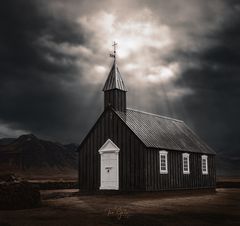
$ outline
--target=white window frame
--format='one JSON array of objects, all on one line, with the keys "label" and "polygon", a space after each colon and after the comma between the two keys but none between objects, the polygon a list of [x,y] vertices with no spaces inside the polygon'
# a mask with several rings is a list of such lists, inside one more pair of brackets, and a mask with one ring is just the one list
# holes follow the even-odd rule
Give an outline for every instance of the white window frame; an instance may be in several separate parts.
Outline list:
[{"label": "white window frame", "polygon": [[[183,153],[182,156],[182,160],[183,174],[190,174],[190,162],[189,158],[190,154],[186,153]],[[184,163],[184,158],[187,158],[187,170],[185,170]]]},{"label": "white window frame", "polygon": [[[208,173],[208,156],[206,155],[202,155],[201,157],[201,161],[202,173],[203,175],[207,175]],[[206,165],[205,169],[207,170],[204,170],[203,163],[205,159]]]},{"label": "white window frame", "polygon": [[[168,152],[164,150],[160,151],[159,152],[159,162],[160,170],[160,174],[168,174]],[[161,162],[163,155],[165,158],[165,163],[166,169],[163,170],[162,167],[161,163],[162,161]]]}]

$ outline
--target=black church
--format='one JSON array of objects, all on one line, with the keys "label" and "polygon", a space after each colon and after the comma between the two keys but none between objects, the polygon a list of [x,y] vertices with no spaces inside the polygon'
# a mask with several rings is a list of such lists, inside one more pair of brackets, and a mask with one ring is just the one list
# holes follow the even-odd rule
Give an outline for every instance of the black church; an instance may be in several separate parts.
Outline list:
[{"label": "black church", "polygon": [[132,109],[126,107],[127,95],[127,89],[124,83],[118,68],[116,60],[116,51],[114,51],[114,59],[113,64],[107,79],[103,88],[104,94],[104,110],[95,123],[78,148],[79,160],[79,187],[80,191],[116,190],[123,191],[156,191],[186,189],[215,189],[216,181],[215,152],[194,133],[183,121],[163,116]]}]

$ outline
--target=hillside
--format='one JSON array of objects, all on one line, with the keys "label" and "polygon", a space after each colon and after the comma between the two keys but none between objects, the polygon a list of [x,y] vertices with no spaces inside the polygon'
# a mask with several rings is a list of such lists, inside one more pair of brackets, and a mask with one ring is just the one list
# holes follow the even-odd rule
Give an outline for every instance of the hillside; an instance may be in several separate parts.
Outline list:
[{"label": "hillside", "polygon": [[21,172],[21,174],[35,174],[33,173],[45,175],[62,173],[63,174],[76,171],[77,167],[77,155],[76,151],[77,145],[75,144],[63,145],[59,143],[54,142],[40,139],[35,136],[31,134],[26,135],[22,135],[16,139],[4,139],[0,140],[0,167],[1,171]]}]

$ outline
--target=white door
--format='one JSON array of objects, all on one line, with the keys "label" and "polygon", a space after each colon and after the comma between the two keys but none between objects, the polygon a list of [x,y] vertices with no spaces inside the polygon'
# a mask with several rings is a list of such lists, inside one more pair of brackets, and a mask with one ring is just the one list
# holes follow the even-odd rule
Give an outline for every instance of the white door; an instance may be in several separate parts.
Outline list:
[{"label": "white door", "polygon": [[101,168],[101,174],[100,189],[105,190],[118,190],[119,188],[119,171],[118,166],[119,168],[118,160],[119,162],[118,158],[119,148],[109,139],[108,139],[99,151],[101,158],[100,162]]}]

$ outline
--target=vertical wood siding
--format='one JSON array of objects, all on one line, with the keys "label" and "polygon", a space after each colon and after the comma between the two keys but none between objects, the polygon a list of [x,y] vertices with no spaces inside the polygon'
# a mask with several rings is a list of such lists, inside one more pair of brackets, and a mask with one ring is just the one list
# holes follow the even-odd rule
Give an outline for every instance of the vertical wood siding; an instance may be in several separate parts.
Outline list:
[{"label": "vertical wood siding", "polygon": [[182,157],[182,152],[172,151],[168,151],[168,174],[160,174],[159,150],[155,149],[146,149],[146,166],[147,170],[146,177],[146,190],[149,191],[172,190],[177,189],[184,189],[207,188],[214,188],[216,184],[215,163],[215,155],[208,155],[208,175],[202,175],[201,160],[201,154],[197,153],[190,153],[190,174],[183,174]]},{"label": "vertical wood siding", "polygon": [[79,151],[79,186],[80,190],[94,191],[99,190],[100,184],[100,155],[98,151],[108,138],[112,140],[120,149],[119,156],[119,191],[144,191],[146,187],[145,178],[145,173],[144,169],[145,165],[144,156],[144,146],[132,132],[115,113],[111,110],[107,110],[101,117],[95,125],[85,140],[81,147]]},{"label": "vertical wood siding", "polygon": [[112,106],[115,110],[120,111],[125,111],[126,109],[126,92],[121,90],[115,89],[113,90],[105,91],[104,94],[104,103],[105,109],[109,107],[110,106]]}]

